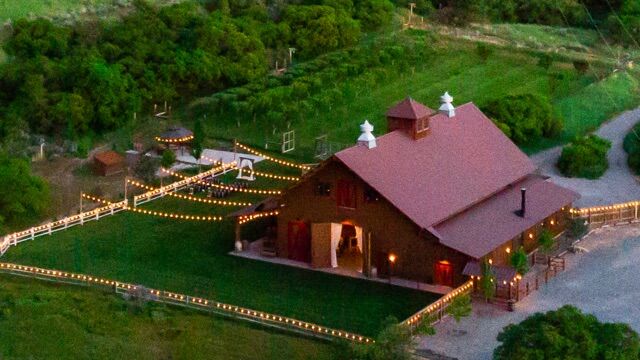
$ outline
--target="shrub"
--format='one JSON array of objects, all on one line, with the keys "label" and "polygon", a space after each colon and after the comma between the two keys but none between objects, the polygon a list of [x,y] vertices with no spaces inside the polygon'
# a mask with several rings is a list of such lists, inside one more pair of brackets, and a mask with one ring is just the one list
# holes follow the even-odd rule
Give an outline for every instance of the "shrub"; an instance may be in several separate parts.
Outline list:
[{"label": "shrub", "polygon": [[611,142],[605,139],[599,138],[595,134],[575,139],[572,143],[564,147],[558,161],[557,166],[561,173],[568,177],[580,177],[590,179],[596,179],[602,176],[608,168],[607,153],[611,146]]},{"label": "shrub", "polygon": [[493,360],[528,359],[600,359],[637,360],[640,353],[640,339],[638,335],[629,325],[621,323],[601,323],[595,316],[583,313],[578,309],[568,304],[556,310],[545,313],[536,313],[518,324],[511,324],[507,326],[498,334],[497,339],[501,344],[494,350]]},{"label": "shrub", "polygon": [[511,254],[510,261],[511,265],[517,272],[519,274],[523,275],[527,273],[529,269],[527,255],[523,247],[520,247],[519,249]]},{"label": "shrub", "polygon": [[137,164],[134,170],[135,176],[140,179],[147,183],[153,183],[156,178],[156,172],[160,164],[157,158],[155,158],[148,156],[142,156],[140,160]]},{"label": "shrub", "polygon": [[399,326],[397,320],[393,317],[388,317],[385,321],[383,329],[376,338],[376,341],[372,344],[360,344],[352,345],[351,349],[345,353],[350,353],[347,359],[354,360],[383,360],[387,359],[410,360],[413,356],[410,350],[412,339],[409,328],[405,326]]},{"label": "shrub", "polygon": [[544,229],[541,233],[538,238],[538,243],[544,252],[550,252],[554,245],[554,239],[552,234],[549,230],[545,229]]},{"label": "shrub", "polygon": [[573,60],[573,65],[577,72],[582,75],[583,74],[584,74],[588,71],[590,66],[588,62],[584,60],[575,60],[574,62]]},{"label": "shrub", "polygon": [[588,226],[585,224],[585,220],[581,218],[571,219],[568,229],[569,236],[570,236],[575,239],[577,239],[581,237],[586,234],[588,230]]},{"label": "shrub", "polygon": [[538,62],[538,66],[546,70],[548,70],[551,66],[552,65],[554,60],[553,56],[547,53],[544,53],[540,55]]},{"label": "shrub", "polygon": [[640,175],[640,123],[637,123],[625,137],[624,139],[623,146],[624,150],[628,153],[628,165],[636,175]]},{"label": "shrub", "polygon": [[169,149],[165,149],[162,154],[161,162],[161,166],[168,169],[169,168],[174,164],[176,160],[176,156],[174,152],[173,151]]},{"label": "shrub", "polygon": [[495,296],[495,276],[492,271],[491,266],[486,260],[481,263],[481,276],[479,285],[484,298],[488,301]]},{"label": "shrub", "polygon": [[477,49],[476,49],[478,56],[483,60],[481,61],[486,61],[493,52],[493,49],[486,44],[484,43],[479,43],[477,45]]},{"label": "shrub", "polygon": [[466,294],[455,297],[446,309],[445,312],[452,317],[458,322],[464,317],[471,315],[472,309],[471,297],[469,294]]},{"label": "shrub", "polygon": [[531,94],[522,94],[520,95],[509,96],[491,101],[482,107],[484,112],[490,117],[503,132],[515,142],[520,144],[525,143],[540,137],[546,137],[550,138],[558,135],[561,131],[563,127],[563,120],[554,110],[549,100],[539,96]]}]

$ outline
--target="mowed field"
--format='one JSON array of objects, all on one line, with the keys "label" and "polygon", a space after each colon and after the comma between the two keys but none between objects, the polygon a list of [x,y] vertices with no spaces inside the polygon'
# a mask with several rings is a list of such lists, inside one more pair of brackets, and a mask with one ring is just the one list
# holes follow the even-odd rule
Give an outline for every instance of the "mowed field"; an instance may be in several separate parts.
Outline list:
[{"label": "mowed field", "polygon": [[[228,254],[234,247],[233,221],[215,222],[190,222],[148,216],[135,213],[120,213],[114,215],[25,243],[11,249],[3,256],[3,261],[90,274],[211,299],[308,321],[373,337],[377,334],[384,319],[390,315],[402,320],[437,299],[438,295],[376,282],[355,279],[235,257]],[[142,206],[143,208],[188,214],[226,214],[237,209],[197,203],[168,197]],[[259,180],[254,188],[280,188],[286,185],[275,181]],[[245,238],[251,239],[257,223],[246,224]],[[265,164],[259,168],[272,173],[287,174]],[[257,199],[244,196],[234,196],[230,199]]]},{"label": "mowed field", "polygon": [[7,359],[225,359],[327,359],[331,359],[336,351],[334,345],[282,333],[185,309],[150,303],[140,307],[126,301],[111,293],[69,285],[57,285],[41,281],[0,274],[0,358]]}]

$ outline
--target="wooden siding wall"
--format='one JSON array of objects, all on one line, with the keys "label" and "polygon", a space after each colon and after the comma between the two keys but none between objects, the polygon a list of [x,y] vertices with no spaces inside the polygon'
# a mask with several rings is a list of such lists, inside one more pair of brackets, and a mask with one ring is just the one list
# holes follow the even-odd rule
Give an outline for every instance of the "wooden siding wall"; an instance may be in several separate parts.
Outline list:
[{"label": "wooden siding wall", "polygon": [[[440,244],[433,235],[420,229],[383,198],[376,202],[368,203],[364,201],[364,191],[368,186],[336,160],[330,160],[330,162],[308,179],[286,193],[282,199],[285,206],[281,208],[278,218],[278,233],[277,246],[278,256],[287,258],[287,224],[291,221],[301,220],[311,223],[339,223],[347,221],[363,228],[363,242],[366,252],[367,234],[371,233],[371,265],[376,267],[379,275],[386,275],[388,268],[386,261],[387,253],[393,253],[398,257],[393,268],[393,276],[429,283],[433,282],[434,263],[441,260],[447,260],[453,264],[454,276],[454,285],[462,284],[466,279],[460,274],[469,258],[465,255]],[[341,179],[349,179],[356,185],[357,209],[342,209],[337,206],[336,194],[337,182]],[[319,196],[314,193],[315,186],[322,181],[331,184],[331,196]],[[324,239],[325,247],[330,251],[329,239]]]}]

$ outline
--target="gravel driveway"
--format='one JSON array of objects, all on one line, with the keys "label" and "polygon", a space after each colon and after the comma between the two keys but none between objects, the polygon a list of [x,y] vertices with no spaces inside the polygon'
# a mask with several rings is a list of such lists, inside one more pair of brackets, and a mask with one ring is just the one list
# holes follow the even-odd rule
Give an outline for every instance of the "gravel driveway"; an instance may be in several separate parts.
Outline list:
[{"label": "gravel driveway", "polygon": [[612,147],[608,154],[609,164],[609,169],[600,179],[592,180],[562,177],[555,165],[561,152],[561,147],[556,147],[531,156],[534,163],[539,166],[543,174],[550,176],[555,183],[564,186],[580,193],[583,197],[574,204],[581,207],[624,202],[640,199],[640,184],[635,178],[626,164],[627,156],[622,147],[622,143],[625,135],[640,119],[640,107],[633,110],[627,111],[608,122],[595,132],[599,136],[612,141]]},{"label": "gravel driveway", "polygon": [[640,288],[638,278],[640,271],[640,229],[639,225],[599,229],[580,242],[580,246],[585,248],[590,252],[581,254],[566,254],[567,270],[554,278],[546,285],[517,304],[515,312],[509,312],[482,302],[474,302],[473,314],[457,323],[451,318],[436,326],[437,334],[431,337],[422,337],[417,348],[426,349],[462,360],[482,360],[491,359],[493,350],[498,344],[496,337],[503,327],[510,323],[518,323],[534,312],[553,310],[566,304],[572,304],[586,312],[595,314],[601,321],[629,323],[636,331],[640,332],[640,308],[636,305],[640,296]]}]

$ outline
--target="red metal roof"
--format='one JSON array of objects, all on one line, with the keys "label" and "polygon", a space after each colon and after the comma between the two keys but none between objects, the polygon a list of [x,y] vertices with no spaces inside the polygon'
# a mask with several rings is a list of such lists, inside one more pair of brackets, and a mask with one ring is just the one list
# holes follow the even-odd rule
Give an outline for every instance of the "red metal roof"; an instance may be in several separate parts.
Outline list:
[{"label": "red metal roof", "polygon": [[536,169],[528,157],[512,142],[471,102],[456,108],[456,116],[450,118],[442,114],[436,114],[430,118],[431,133],[426,137],[416,140],[401,130],[397,130],[377,138],[377,147],[372,149],[362,146],[354,146],[335,154],[335,158],[343,163],[421,228],[427,229],[502,190],[507,186],[531,174]]},{"label": "red metal roof", "polygon": [[109,150],[109,151],[100,152],[95,154],[94,157],[95,160],[103,164],[108,166],[111,165],[115,165],[121,163],[124,159],[121,155],[114,151]]},{"label": "red metal roof", "polygon": [[[496,265],[492,265],[490,268],[497,281],[500,283],[504,281],[509,282],[513,281],[518,273],[514,268],[510,267]],[[481,264],[476,261],[469,261],[465,266],[462,273],[463,275],[472,276],[483,276],[482,271]]]},{"label": "red metal roof", "polygon": [[416,101],[409,97],[406,98],[406,99],[400,102],[393,107],[387,111],[386,116],[404,119],[411,119],[415,120],[423,118],[430,115],[434,113],[435,111],[431,109]]},{"label": "red metal roof", "polygon": [[[542,221],[563,207],[569,205],[580,197],[577,193],[554,184],[539,176],[532,175],[473,207],[437,225],[433,229],[440,239],[441,243],[472,257],[478,259]],[[523,218],[514,213],[521,207],[521,187],[526,187],[526,212]]]}]

